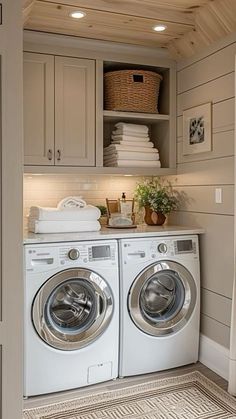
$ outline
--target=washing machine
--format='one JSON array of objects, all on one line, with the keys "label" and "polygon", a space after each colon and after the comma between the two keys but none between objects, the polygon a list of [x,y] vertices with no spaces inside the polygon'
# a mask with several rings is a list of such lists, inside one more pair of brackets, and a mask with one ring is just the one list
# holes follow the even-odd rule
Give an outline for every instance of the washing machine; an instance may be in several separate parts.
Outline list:
[{"label": "washing machine", "polygon": [[26,397],[76,388],[116,378],[118,374],[119,309],[119,285],[117,241],[77,242],[68,243],[25,245],[25,280],[24,339],[24,393]]},{"label": "washing machine", "polygon": [[197,236],[172,237],[125,240],[120,241],[121,293],[120,356],[119,375],[122,377],[154,372],[172,368],[196,362],[198,358],[199,338],[200,296],[199,253]]}]

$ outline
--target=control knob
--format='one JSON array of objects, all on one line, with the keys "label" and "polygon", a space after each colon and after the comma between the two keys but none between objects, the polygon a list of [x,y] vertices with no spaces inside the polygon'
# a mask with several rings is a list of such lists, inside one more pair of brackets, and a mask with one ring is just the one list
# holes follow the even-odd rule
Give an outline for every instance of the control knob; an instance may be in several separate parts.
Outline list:
[{"label": "control knob", "polygon": [[68,255],[69,259],[74,260],[75,260],[79,259],[80,254],[78,249],[74,249],[76,248],[72,249],[68,252]]},{"label": "control knob", "polygon": [[157,248],[158,248],[158,252],[163,254],[167,252],[167,245],[164,243],[160,243]]}]

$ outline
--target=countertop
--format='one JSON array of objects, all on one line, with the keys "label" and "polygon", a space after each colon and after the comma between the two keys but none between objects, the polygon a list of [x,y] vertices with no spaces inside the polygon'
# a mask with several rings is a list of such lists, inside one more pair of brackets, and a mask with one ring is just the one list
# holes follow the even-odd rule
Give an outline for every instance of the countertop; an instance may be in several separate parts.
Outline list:
[{"label": "countertop", "polygon": [[24,244],[54,243],[65,242],[73,242],[80,241],[113,239],[130,238],[154,237],[188,235],[199,234],[203,234],[204,230],[198,227],[190,226],[176,226],[172,225],[156,226],[139,225],[137,228],[127,229],[115,229],[103,227],[99,232],[68,233],[54,234],[36,234],[27,232],[24,238]]}]

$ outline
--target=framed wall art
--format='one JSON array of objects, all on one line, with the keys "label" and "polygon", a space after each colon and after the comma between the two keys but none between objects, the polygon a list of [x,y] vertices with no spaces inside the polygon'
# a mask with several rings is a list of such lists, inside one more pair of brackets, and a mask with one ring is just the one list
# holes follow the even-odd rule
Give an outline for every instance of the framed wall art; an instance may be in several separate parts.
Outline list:
[{"label": "framed wall art", "polygon": [[188,109],[183,112],[183,155],[188,155],[198,153],[207,152],[211,151],[212,147],[211,133],[211,111],[212,105],[210,103],[205,104]]}]

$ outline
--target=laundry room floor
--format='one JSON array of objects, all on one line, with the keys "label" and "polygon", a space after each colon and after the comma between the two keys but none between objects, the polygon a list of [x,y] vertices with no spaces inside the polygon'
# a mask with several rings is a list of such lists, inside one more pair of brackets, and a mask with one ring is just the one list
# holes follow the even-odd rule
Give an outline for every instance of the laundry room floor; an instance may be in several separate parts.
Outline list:
[{"label": "laundry room floor", "polygon": [[32,408],[46,405],[72,399],[75,398],[88,395],[95,393],[104,389],[104,391],[117,389],[121,389],[130,385],[137,384],[141,384],[145,382],[162,378],[180,375],[195,371],[199,371],[218,385],[225,390],[227,390],[227,381],[222,378],[218,375],[199,362],[198,363],[161,372],[119,379],[79,389],[62,392],[51,395],[46,395],[34,397],[29,398],[24,400],[24,408]]}]

